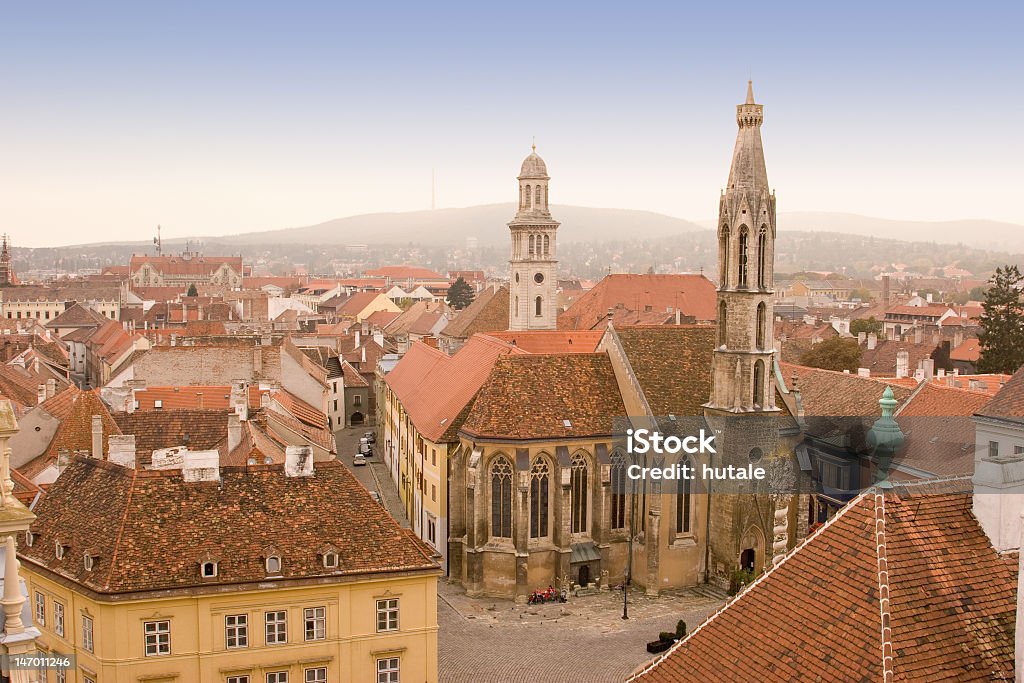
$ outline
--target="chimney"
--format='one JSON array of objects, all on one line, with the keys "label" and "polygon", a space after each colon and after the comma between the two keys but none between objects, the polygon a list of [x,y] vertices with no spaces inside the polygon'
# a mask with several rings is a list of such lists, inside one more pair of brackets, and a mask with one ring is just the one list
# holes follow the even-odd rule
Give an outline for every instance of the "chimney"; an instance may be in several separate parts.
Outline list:
[{"label": "chimney", "polygon": [[108,460],[113,463],[129,468],[136,469],[136,450],[135,435],[111,435],[109,438],[109,447]]},{"label": "chimney", "polygon": [[867,333],[863,331],[862,331],[858,333],[858,344],[863,346],[866,342],[867,337]]},{"label": "chimney", "polygon": [[373,333],[373,341],[378,345],[383,347],[384,342],[384,336],[382,331],[377,331]]},{"label": "chimney", "polygon": [[887,306],[890,302],[891,293],[890,286],[890,275],[882,275],[882,299]]},{"label": "chimney", "polygon": [[869,378],[870,376],[870,369],[866,368],[858,368],[858,376],[861,377]]},{"label": "chimney", "polygon": [[973,391],[977,391],[979,387],[978,386],[978,380],[974,379],[970,379],[969,382],[969,389]]},{"label": "chimney", "polygon": [[934,359],[930,358],[927,358],[922,361],[922,365],[924,372],[924,380],[928,382],[932,381],[934,377],[935,373],[934,363]]},{"label": "chimney", "polygon": [[362,348],[361,346],[361,364],[365,364],[367,360],[366,349],[364,345]]},{"label": "chimney", "polygon": [[92,458],[103,459],[103,427],[101,415],[93,415],[91,421],[91,436]]},{"label": "chimney", "polygon": [[989,454],[989,437],[978,424],[974,475],[973,480],[973,512],[997,551],[1002,552],[1020,549],[1021,532],[1021,512],[1024,508],[1024,454]]},{"label": "chimney", "polygon": [[218,451],[214,450],[191,451],[186,448],[181,451],[183,457],[182,466],[182,474],[185,482],[215,482],[220,481],[219,456]]},{"label": "chimney", "polygon": [[354,350],[360,349],[361,344],[361,332],[359,328],[354,331]]},{"label": "chimney", "polygon": [[909,352],[905,350],[901,350],[897,352],[896,359],[896,378],[901,378],[909,376]]},{"label": "chimney", "polygon": [[67,449],[58,449],[57,467],[58,477],[69,466],[71,459],[71,455]]},{"label": "chimney", "polygon": [[170,336],[170,346],[173,347],[177,346],[177,334],[173,333]]},{"label": "chimney", "polygon": [[876,333],[872,332],[867,335],[867,350],[875,350],[877,343],[877,337]]},{"label": "chimney", "polygon": [[248,419],[248,384],[243,380],[236,380],[232,382],[230,393],[230,408],[238,415],[239,419],[243,421]]},{"label": "chimney", "polygon": [[241,442],[242,436],[242,430],[240,416],[236,413],[232,413],[228,416],[227,439],[227,448],[229,453],[235,450]]},{"label": "chimney", "polygon": [[680,326],[681,322],[681,310],[677,308],[675,311],[675,324]]},{"label": "chimney", "polygon": [[936,372],[936,376],[940,379],[946,378],[945,377],[945,372],[946,372],[944,368],[938,368]]},{"label": "chimney", "polygon": [[46,399],[46,384],[39,384],[37,388],[37,405],[43,403]]},{"label": "chimney", "polygon": [[311,446],[300,446],[290,445],[286,447],[284,469],[286,477],[308,477],[313,475],[313,451]]},{"label": "chimney", "polygon": [[53,378],[49,378],[46,383],[46,397],[51,398],[55,395],[56,391],[56,380]]}]

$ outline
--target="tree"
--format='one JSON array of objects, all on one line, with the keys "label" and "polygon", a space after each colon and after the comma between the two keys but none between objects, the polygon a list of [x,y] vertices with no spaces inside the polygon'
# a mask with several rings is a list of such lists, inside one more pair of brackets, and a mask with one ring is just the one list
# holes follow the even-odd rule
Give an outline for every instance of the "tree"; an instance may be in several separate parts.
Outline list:
[{"label": "tree", "polygon": [[881,335],[883,331],[883,326],[881,322],[877,320],[873,315],[866,319],[856,319],[851,321],[850,326],[850,333],[854,335],[859,335],[862,331],[866,334],[874,333],[877,335]]},{"label": "tree", "polygon": [[198,296],[198,291],[196,286],[193,282],[189,287],[187,292],[187,296],[194,297]]},{"label": "tree", "polygon": [[856,372],[859,367],[861,356],[861,348],[856,339],[833,337],[813,345],[810,350],[801,357],[801,365],[831,370]]},{"label": "tree", "polygon": [[977,368],[981,373],[1015,373],[1024,363],[1024,307],[1021,300],[1021,286],[1024,278],[1016,264],[997,268],[989,282],[990,286],[986,292],[983,304],[984,312],[980,321],[979,339],[981,350]]},{"label": "tree", "polygon": [[463,309],[471,304],[475,298],[475,294],[472,287],[460,276],[456,280],[450,287],[447,294],[447,303],[457,310]]}]

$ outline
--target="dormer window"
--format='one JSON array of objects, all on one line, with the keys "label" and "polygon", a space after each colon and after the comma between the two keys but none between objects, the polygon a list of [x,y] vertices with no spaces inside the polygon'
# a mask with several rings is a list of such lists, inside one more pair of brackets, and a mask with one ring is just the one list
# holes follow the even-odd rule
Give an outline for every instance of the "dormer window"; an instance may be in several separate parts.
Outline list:
[{"label": "dormer window", "polygon": [[201,563],[201,576],[204,578],[215,578],[218,574],[218,563],[213,561],[206,561]]},{"label": "dormer window", "polygon": [[65,548],[58,540],[55,544],[55,553],[56,559],[60,560],[64,558]]},{"label": "dormer window", "polygon": [[279,574],[281,571],[281,557],[276,555],[272,555],[267,557],[265,562],[266,566],[266,570],[268,574]]},{"label": "dormer window", "polygon": [[92,571],[95,561],[93,557],[88,553],[84,553],[83,560],[84,567],[86,571]]},{"label": "dormer window", "polygon": [[324,568],[335,569],[338,567],[339,561],[338,554],[334,552],[328,552],[324,554],[323,558]]},{"label": "dormer window", "polygon": [[25,539],[26,547],[32,547],[34,540],[34,534],[30,531],[26,531]]}]

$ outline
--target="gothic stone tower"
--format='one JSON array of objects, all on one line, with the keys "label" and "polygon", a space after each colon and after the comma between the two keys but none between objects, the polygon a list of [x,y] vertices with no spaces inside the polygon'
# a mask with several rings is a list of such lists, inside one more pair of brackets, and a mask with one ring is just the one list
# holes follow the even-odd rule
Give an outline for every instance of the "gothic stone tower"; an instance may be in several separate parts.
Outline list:
[{"label": "gothic stone tower", "polygon": [[[779,450],[779,410],[775,405],[772,285],[776,214],[775,196],[769,191],[760,131],[763,118],[762,106],[755,103],[749,82],[746,103],[737,106],[738,132],[727,187],[720,197],[718,228],[719,247],[718,302],[716,346],[713,352],[711,397],[704,407],[707,421],[716,432],[718,454],[713,457],[713,466],[735,465],[743,467],[776,456]],[[770,563],[774,505],[762,486],[737,488],[733,483],[712,487],[710,504],[709,565],[707,569],[711,581],[726,585],[737,569],[758,573]]]},{"label": "gothic stone tower", "polygon": [[752,84],[748,82],[747,102],[737,106],[738,132],[727,187],[720,197],[718,228],[719,249],[718,324],[717,344],[714,352],[711,397],[705,407],[715,412],[740,413],[776,411],[773,377],[773,267],[776,230],[776,204],[774,194],[769,191],[760,130],[763,118],[763,106],[754,102]]},{"label": "gothic stone tower", "polygon": [[511,232],[511,245],[509,301],[509,330],[552,330],[556,328],[557,306],[557,285],[556,234],[559,223],[552,218],[549,209],[549,178],[545,163],[536,153],[534,145],[533,152],[523,161],[519,177],[519,195],[518,210],[514,219],[508,224]]}]

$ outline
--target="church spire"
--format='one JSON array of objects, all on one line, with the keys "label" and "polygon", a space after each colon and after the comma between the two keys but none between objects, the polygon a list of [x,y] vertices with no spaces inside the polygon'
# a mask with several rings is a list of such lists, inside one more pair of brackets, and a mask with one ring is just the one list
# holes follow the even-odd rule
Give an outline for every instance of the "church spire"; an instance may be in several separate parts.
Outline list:
[{"label": "church spire", "polygon": [[535,142],[531,147],[531,152],[522,163],[519,177],[519,199],[515,218],[509,224],[511,239],[509,302],[509,330],[555,329],[557,314],[557,270],[556,247],[558,222],[552,218],[549,207],[549,177],[545,161],[537,154]]},{"label": "church spire", "polygon": [[748,80],[748,84],[747,95],[745,104],[750,105],[755,103],[752,86],[752,80]]}]

